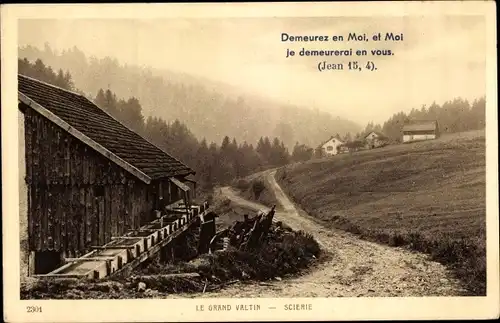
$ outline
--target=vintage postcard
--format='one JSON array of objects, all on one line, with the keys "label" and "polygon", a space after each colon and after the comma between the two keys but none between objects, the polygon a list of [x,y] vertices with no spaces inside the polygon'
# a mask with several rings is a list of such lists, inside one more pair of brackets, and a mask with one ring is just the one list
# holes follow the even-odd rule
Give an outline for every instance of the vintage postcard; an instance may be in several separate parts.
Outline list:
[{"label": "vintage postcard", "polygon": [[496,318],[499,314],[498,146],[495,3],[488,1],[444,2],[402,2],[243,3],[36,5],[5,5],[1,7],[2,42],[1,46],[4,321],[11,322],[295,321],[302,320],[455,319]]}]

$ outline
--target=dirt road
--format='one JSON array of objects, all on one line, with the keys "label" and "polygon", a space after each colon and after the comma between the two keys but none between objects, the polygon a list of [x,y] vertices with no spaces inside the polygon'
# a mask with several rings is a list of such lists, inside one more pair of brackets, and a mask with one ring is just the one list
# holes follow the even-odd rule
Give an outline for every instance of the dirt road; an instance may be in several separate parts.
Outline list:
[{"label": "dirt road", "polygon": [[[230,286],[220,291],[212,293],[184,295],[188,297],[335,297],[426,296],[455,296],[462,295],[464,291],[457,280],[453,279],[450,274],[444,266],[431,260],[425,255],[400,248],[391,247],[365,241],[343,231],[335,231],[325,228],[295,206],[283,191],[274,178],[275,170],[265,172],[266,179],[271,183],[278,201],[282,204],[283,210],[276,213],[275,218],[286,223],[296,230],[302,230],[312,233],[325,251],[331,253],[331,259],[310,270],[299,277],[279,280],[269,283],[238,284]],[[259,210],[268,209],[268,207],[246,200],[237,195],[230,188],[224,187],[221,192],[235,203]]]}]

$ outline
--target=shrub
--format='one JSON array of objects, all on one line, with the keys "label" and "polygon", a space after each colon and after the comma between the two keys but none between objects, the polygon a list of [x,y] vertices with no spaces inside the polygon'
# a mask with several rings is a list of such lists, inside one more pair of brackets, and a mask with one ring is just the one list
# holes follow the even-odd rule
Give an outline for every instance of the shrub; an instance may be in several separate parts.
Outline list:
[{"label": "shrub", "polygon": [[258,199],[260,195],[264,190],[265,189],[265,185],[263,181],[261,180],[254,180],[252,183],[252,191],[254,195],[255,199]]},{"label": "shrub", "polygon": [[235,187],[240,190],[243,191],[245,191],[249,189],[250,187],[250,182],[244,179],[240,179],[236,181]]}]

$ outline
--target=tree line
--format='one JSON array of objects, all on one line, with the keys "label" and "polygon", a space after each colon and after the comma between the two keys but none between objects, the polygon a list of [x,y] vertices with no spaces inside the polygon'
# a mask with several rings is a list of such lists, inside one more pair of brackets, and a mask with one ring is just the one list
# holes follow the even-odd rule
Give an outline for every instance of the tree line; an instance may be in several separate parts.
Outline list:
[{"label": "tree line", "polygon": [[68,90],[73,90],[74,86],[71,75],[68,71],[64,72],[61,68],[56,73],[50,66],[46,66],[39,58],[34,63],[30,63],[26,58],[23,59],[18,59],[18,73],[37,79],[44,82],[49,83]]},{"label": "tree line", "polygon": [[109,89],[105,90],[100,89],[94,100],[96,104],[118,120],[176,158],[184,162],[198,173],[196,177],[202,188],[210,189],[214,184],[227,184],[235,178],[243,177],[263,169],[282,166],[290,162],[308,159],[303,152],[299,155],[298,151],[309,151],[307,146],[296,144],[296,148],[291,155],[280,138],[261,137],[255,146],[245,141],[238,143],[236,139],[225,135],[220,144],[213,141],[209,143],[205,137],[199,141],[185,124],[177,119],[171,122],[160,117],[152,116],[145,118],[142,114],[142,107],[138,99],[133,97],[126,100],[120,99]]},{"label": "tree line", "polygon": [[[279,125],[279,136],[261,136],[255,145],[243,139],[239,144],[235,137],[224,136],[219,144],[205,138],[199,140],[186,124],[177,118],[168,121],[161,117],[153,116],[144,117],[141,102],[134,95],[126,99],[120,98],[110,89],[99,88],[94,97],[87,95],[87,97],[118,120],[170,154],[184,162],[197,171],[197,179],[203,187],[210,187],[215,184],[225,184],[237,177],[242,177],[266,168],[281,166],[291,162],[305,161],[314,158],[323,157],[321,147],[312,148],[305,144],[296,142],[291,153],[284,142],[279,138],[286,138],[293,130],[286,124]],[[485,127],[485,97],[476,100],[471,104],[465,100],[458,98],[440,105],[433,103],[428,107],[424,106],[420,109],[414,109],[409,113],[402,112],[396,113],[382,125],[371,122],[361,131],[353,135],[349,131],[342,136],[338,133],[334,136],[345,142],[349,148],[359,148],[363,146],[363,138],[372,131],[382,132],[391,143],[399,143],[402,139],[402,126],[412,120],[437,120],[441,133],[449,133],[481,129]],[[38,59],[32,64],[26,59],[19,59],[18,64],[20,73],[66,89],[86,95],[74,86],[73,78],[69,71],[58,70],[57,72]]]},{"label": "tree line", "polygon": [[314,146],[329,137],[331,129],[342,134],[348,131],[355,132],[362,128],[356,123],[334,116],[329,113],[261,97],[253,93],[245,93],[240,89],[230,85],[184,74],[152,67],[131,65],[119,61],[113,57],[94,57],[86,54],[76,47],[69,48],[59,51],[55,50],[47,43],[44,47],[22,46],[18,49],[19,57],[33,61],[40,59],[46,64],[55,68],[70,71],[76,88],[94,96],[101,89],[106,89],[111,85],[114,93],[120,98],[135,97],[142,103],[144,116],[152,115],[169,120],[181,119],[197,137],[219,142],[223,134],[242,142],[256,143],[263,136],[280,138],[291,152],[296,141]]},{"label": "tree line", "polygon": [[[134,96],[127,99],[120,98],[110,89],[99,89],[95,97],[89,97],[93,102],[116,119],[176,158],[182,161],[192,168],[197,172],[196,177],[202,188],[209,189],[216,184],[227,184],[235,178],[246,176],[257,171],[272,167],[282,166],[290,162],[311,159],[313,149],[297,142],[291,155],[281,139],[264,136],[259,139],[255,146],[245,141],[238,143],[236,139],[225,135],[220,144],[213,141],[209,143],[205,138],[198,140],[185,124],[177,119],[170,122],[160,117],[152,116],[144,117],[142,104]],[[32,63],[25,59],[18,61],[20,73],[63,88],[75,91],[71,74],[60,70],[56,73],[39,59]]]}]

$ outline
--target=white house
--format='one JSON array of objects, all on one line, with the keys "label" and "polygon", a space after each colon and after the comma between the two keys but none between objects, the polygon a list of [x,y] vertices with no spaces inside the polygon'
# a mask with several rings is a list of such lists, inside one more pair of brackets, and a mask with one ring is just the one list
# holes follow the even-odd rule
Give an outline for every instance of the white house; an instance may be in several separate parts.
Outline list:
[{"label": "white house", "polygon": [[365,139],[366,145],[368,149],[374,148],[382,146],[388,142],[388,138],[383,134],[379,132],[375,131],[373,131],[366,135],[364,139]]},{"label": "white house", "polygon": [[344,142],[343,142],[337,138],[332,136],[330,139],[321,145],[322,150],[324,154],[329,156],[338,154],[338,147],[344,144]]},{"label": "white house", "polygon": [[410,123],[403,126],[403,142],[411,142],[416,141],[436,139],[439,135],[439,133],[437,121],[414,121]]}]

